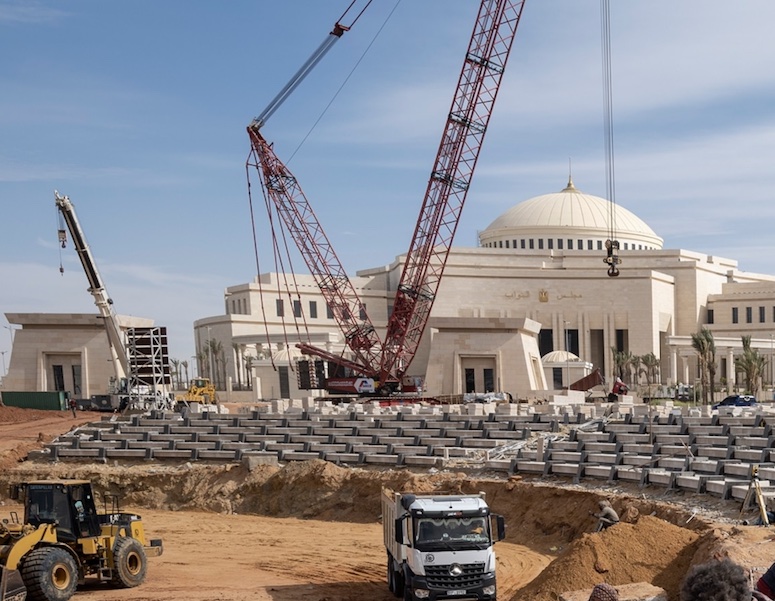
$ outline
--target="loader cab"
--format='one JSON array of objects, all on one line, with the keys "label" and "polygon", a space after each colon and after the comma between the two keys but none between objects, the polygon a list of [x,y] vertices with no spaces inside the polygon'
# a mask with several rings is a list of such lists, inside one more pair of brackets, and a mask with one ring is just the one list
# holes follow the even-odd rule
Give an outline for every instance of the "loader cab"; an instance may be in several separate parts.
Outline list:
[{"label": "loader cab", "polygon": [[56,523],[57,538],[61,542],[74,542],[80,538],[98,536],[101,530],[90,483],[86,481],[70,480],[72,481],[41,481],[28,483],[25,487],[25,522],[36,526],[42,523]]}]

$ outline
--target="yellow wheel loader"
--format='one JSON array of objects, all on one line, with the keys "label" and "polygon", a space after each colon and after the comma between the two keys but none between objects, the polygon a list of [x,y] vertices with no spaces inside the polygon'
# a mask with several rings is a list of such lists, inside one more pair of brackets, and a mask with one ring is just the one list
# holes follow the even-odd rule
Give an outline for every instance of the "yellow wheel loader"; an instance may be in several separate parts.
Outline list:
[{"label": "yellow wheel loader", "polygon": [[183,395],[178,395],[175,400],[179,403],[184,403],[197,402],[203,404],[217,404],[219,400],[217,394],[215,387],[208,378],[194,378],[191,381],[188,391]]},{"label": "yellow wheel loader", "polygon": [[164,548],[161,539],[147,540],[140,515],[120,512],[116,496],[111,498],[111,509],[98,514],[90,482],[82,480],[42,480],[11,486],[11,498],[24,501],[24,520],[14,512],[0,523],[0,601],[68,601],[80,584],[89,576],[122,588],[136,587],[144,581],[147,569],[147,556],[160,556]]}]

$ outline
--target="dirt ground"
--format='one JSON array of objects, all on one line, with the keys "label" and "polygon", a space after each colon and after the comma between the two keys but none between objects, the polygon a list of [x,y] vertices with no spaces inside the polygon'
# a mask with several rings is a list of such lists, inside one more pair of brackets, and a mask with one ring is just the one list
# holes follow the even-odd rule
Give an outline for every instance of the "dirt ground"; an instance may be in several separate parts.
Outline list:
[{"label": "dirt ground", "polygon": [[[695,563],[728,556],[750,569],[755,579],[775,560],[775,532],[770,528],[739,526],[740,504],[708,497],[598,483],[581,486],[563,482],[531,481],[468,471],[368,470],[342,467],[320,461],[254,468],[183,463],[121,465],[22,462],[27,453],[72,428],[95,419],[93,414],[56,413],[0,407],[0,494],[8,483],[35,477],[89,477],[98,493],[120,494],[126,508],[142,515],[148,536],[164,539],[164,555],[149,559],[148,580],[137,589],[118,590],[94,583],[80,588],[76,599],[97,600],[345,601],[394,599],[386,587],[379,500],[380,489],[461,492],[485,491],[492,510],[507,517],[507,539],[497,544],[499,600],[554,601],[559,593],[589,588],[602,581],[616,586],[644,581],[667,590],[671,601],[678,601],[678,588],[687,569]],[[601,533],[592,533],[596,521],[588,515],[602,498],[609,498],[624,522]],[[0,518],[19,508],[6,500],[0,508]]]}]

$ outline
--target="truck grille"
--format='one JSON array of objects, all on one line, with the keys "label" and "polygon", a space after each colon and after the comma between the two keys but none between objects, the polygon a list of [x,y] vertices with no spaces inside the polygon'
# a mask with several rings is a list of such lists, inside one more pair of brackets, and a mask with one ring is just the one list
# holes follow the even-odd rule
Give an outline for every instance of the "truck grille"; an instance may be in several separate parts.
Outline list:
[{"label": "truck grille", "polygon": [[425,566],[426,575],[426,579],[429,585],[441,589],[466,589],[478,586],[482,581],[484,573],[484,563],[474,563],[470,564],[458,564],[462,570],[461,574],[457,576],[450,575],[450,565],[441,565]]}]

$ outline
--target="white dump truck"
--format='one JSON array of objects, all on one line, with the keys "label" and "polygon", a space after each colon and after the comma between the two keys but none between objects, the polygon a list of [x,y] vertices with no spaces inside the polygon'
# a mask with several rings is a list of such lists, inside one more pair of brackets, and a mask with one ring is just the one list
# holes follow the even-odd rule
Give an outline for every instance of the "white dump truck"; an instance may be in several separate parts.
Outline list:
[{"label": "white dump truck", "polygon": [[503,516],[491,515],[484,493],[465,495],[396,493],[382,490],[382,514],[384,542],[387,550],[387,580],[390,591],[405,601],[459,599],[496,600],[496,559],[493,546],[496,541],[505,538],[505,522]]}]

